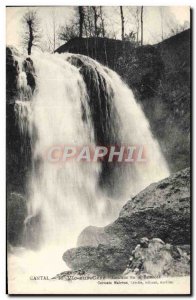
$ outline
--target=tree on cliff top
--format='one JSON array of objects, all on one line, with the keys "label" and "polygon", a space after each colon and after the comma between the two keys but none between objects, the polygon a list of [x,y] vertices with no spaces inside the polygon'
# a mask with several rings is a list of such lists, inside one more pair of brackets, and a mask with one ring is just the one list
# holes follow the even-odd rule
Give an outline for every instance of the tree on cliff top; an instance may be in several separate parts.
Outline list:
[{"label": "tree on cliff top", "polygon": [[141,6],[141,47],[143,44],[143,6]]},{"label": "tree on cliff top", "polygon": [[39,19],[35,10],[28,10],[23,17],[22,20],[23,23],[25,28],[25,32],[24,36],[23,41],[24,46],[27,48],[28,55],[31,55],[31,50],[33,46],[38,46],[38,44],[40,40],[40,32],[39,23],[40,25]]},{"label": "tree on cliff top", "polygon": [[123,8],[124,7],[120,6],[121,21],[121,37],[123,41],[124,39],[124,21]]},{"label": "tree on cliff top", "polygon": [[84,34],[84,19],[85,15],[84,8],[83,6],[78,6],[76,10],[75,8],[75,13],[74,17],[69,24],[65,24],[65,25],[60,27],[59,30],[58,38],[63,41],[68,42],[68,41],[77,37],[78,37],[82,38]]},{"label": "tree on cliff top", "polygon": [[84,9],[83,6],[79,6],[78,8],[79,16],[79,37],[81,38],[83,37],[83,33],[84,19],[84,15],[85,17],[84,13]]},{"label": "tree on cliff top", "polygon": [[59,34],[59,39],[64,41],[66,42],[70,40],[71,39],[78,37],[82,38],[83,37],[98,37],[100,36],[105,37],[106,33],[104,15],[103,11],[101,6],[78,6],[75,10],[75,15],[71,22],[70,23],[60,27]]}]

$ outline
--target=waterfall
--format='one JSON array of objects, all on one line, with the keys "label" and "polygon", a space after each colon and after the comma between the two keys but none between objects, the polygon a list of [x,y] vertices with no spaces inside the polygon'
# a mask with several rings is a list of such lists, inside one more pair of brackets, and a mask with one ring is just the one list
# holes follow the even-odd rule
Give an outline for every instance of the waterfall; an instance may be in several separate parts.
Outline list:
[{"label": "waterfall", "polygon": [[[34,65],[36,76],[36,87],[31,99],[19,99],[15,104],[17,118],[21,132],[30,135],[32,150],[32,167],[30,179],[27,183],[28,209],[28,216],[25,222],[26,229],[25,240],[25,247],[34,249],[36,245],[44,255],[48,254],[50,246],[55,247],[55,252],[61,258],[62,252],[56,250],[60,246],[63,252],[68,248],[75,246],[78,234],[88,225],[104,226],[115,219],[118,215],[120,209],[126,201],[151,183],[167,177],[169,173],[167,165],[158,143],[151,133],[149,123],[130,89],[114,71],[85,56],[73,54],[50,54],[34,53],[31,58]],[[73,145],[77,147],[89,145],[94,149],[97,145],[106,146],[115,144],[144,145],[147,150],[147,163],[119,164],[98,161],[89,163],[73,161],[54,164],[46,158],[47,150],[56,145]],[[22,76],[25,86],[26,82]]]}]

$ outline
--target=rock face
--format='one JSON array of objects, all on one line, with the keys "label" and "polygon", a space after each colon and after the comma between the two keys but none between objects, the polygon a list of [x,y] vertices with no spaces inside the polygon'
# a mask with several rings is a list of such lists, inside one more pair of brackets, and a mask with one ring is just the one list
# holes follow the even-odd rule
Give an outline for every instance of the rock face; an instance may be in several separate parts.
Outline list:
[{"label": "rock face", "polygon": [[19,69],[18,62],[15,60],[14,60],[11,49],[7,47],[6,50],[6,101],[9,102],[10,102],[16,97],[18,92],[17,87],[17,82],[19,73]]},{"label": "rock face", "polygon": [[103,227],[101,227],[89,226],[82,231],[78,238],[77,245],[78,246],[87,246],[89,245],[97,247],[99,244],[106,244],[110,241],[110,237],[105,231]]},{"label": "rock face", "polygon": [[119,217],[115,222],[101,229],[94,227],[88,228],[83,231],[79,237],[78,241],[78,245],[83,247],[71,249],[64,253],[63,258],[68,266],[75,270],[80,269],[84,269],[85,271],[97,274],[115,274],[122,273],[126,268],[127,262],[132,252],[138,243],[138,240],[145,236],[151,239],[155,237],[162,239],[165,243],[169,243],[173,245],[183,245],[190,244],[190,170],[187,168],[157,183],[152,184],[133,198],[127,202],[120,212]]},{"label": "rock face", "polygon": [[7,47],[6,50],[6,151],[6,170],[7,192],[7,224],[8,242],[13,246],[21,244],[23,237],[24,225],[24,221],[27,215],[27,207],[25,197],[27,183],[31,167],[31,143],[28,135],[23,136],[19,128],[16,112],[15,102],[20,99],[20,94],[25,92],[19,83],[19,76],[22,71],[26,74],[27,88],[28,93],[24,95],[29,97],[25,98],[29,101],[35,89],[36,84],[35,79],[35,72],[33,62],[30,58],[26,58],[20,67],[14,55],[15,51],[17,53],[16,49]]},{"label": "rock face", "polygon": [[20,244],[21,244],[23,236],[24,226],[24,222],[27,215],[27,206],[25,198],[20,194],[14,192],[7,195],[7,226],[8,242],[12,245],[16,246]]},{"label": "rock face", "polygon": [[20,99],[20,93],[24,92],[19,84],[19,73],[24,72],[26,75],[27,82],[28,98],[29,101],[35,89],[36,84],[35,81],[35,72],[33,62],[30,58],[26,58],[23,62],[22,66],[19,65],[13,54],[16,49],[8,48],[7,46],[6,51],[6,138],[6,160],[7,168],[6,166],[7,189],[8,193],[16,192],[24,195],[25,191],[26,181],[28,180],[29,172],[31,164],[31,146],[30,139],[27,134],[24,138],[19,129],[19,126],[16,114],[15,106],[15,102]]}]

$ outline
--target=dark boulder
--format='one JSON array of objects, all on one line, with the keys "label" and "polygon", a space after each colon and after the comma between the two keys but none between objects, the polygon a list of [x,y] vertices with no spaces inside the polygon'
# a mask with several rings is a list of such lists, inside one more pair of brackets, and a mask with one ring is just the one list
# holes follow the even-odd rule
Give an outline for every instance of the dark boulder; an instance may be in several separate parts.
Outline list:
[{"label": "dark boulder", "polygon": [[[138,242],[138,240],[145,236],[151,239],[155,237],[164,240],[165,243],[169,243],[176,246],[190,244],[190,169],[187,168],[157,183],[152,184],[126,203],[122,209],[116,221],[100,230],[95,227],[88,228],[83,231],[79,237],[78,244],[86,246],[68,250],[64,253],[63,258],[68,266],[75,270],[80,269],[98,274],[107,273],[121,273],[126,269],[127,261]],[[101,243],[96,247],[96,241]],[[102,238],[107,236],[107,240]]]},{"label": "dark boulder", "polygon": [[74,270],[82,269],[89,273],[106,276],[120,274],[124,271],[127,264],[129,258],[129,254],[125,252],[123,248],[107,245],[100,245],[97,247],[92,247],[88,246],[71,249],[65,252],[62,259],[66,262],[67,266]]},{"label": "dark boulder", "polygon": [[11,49],[7,47],[6,50],[6,99],[7,103],[13,102],[18,93],[17,84],[19,72],[19,68],[18,63],[14,58],[12,54],[12,50]]},{"label": "dark boulder", "polygon": [[26,74],[27,78],[27,83],[31,88],[32,92],[34,92],[36,84],[35,79],[35,71],[32,59],[28,57],[28,59],[27,57],[25,61],[24,59],[23,66],[23,70]]},{"label": "dark boulder", "polygon": [[27,205],[26,200],[21,194],[17,193],[11,193],[7,195],[7,235],[8,243],[11,245],[16,246],[22,243],[24,228],[24,223],[25,219],[27,216]]}]

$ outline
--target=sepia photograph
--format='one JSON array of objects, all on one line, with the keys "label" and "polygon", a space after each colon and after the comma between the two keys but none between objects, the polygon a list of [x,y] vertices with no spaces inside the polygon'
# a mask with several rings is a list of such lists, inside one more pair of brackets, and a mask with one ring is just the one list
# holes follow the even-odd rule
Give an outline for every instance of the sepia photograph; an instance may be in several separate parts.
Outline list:
[{"label": "sepia photograph", "polygon": [[7,294],[12,295],[191,295],[191,289],[191,95],[191,6],[99,6],[98,1],[96,6],[6,6],[6,184]]}]

